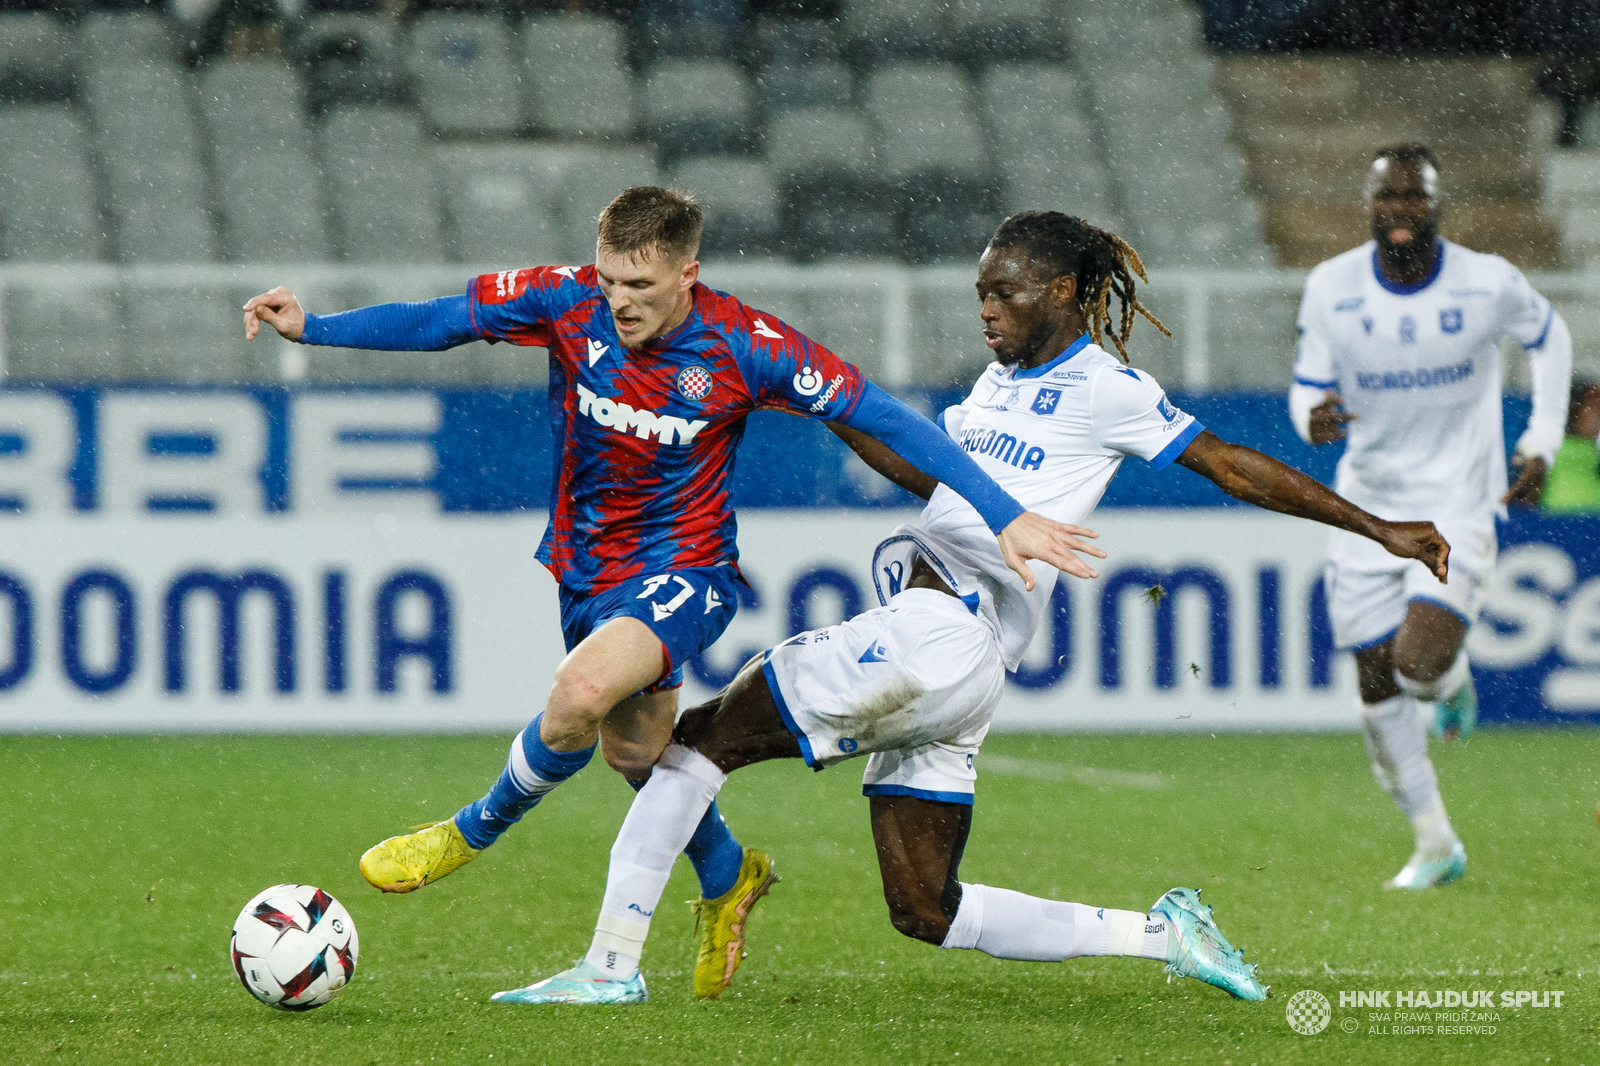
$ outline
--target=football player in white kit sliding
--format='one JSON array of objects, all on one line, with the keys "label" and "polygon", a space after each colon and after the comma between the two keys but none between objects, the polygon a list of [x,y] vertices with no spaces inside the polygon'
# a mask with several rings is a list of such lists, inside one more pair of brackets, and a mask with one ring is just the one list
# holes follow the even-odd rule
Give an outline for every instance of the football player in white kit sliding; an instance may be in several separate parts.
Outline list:
[{"label": "football player in white kit sliding", "polygon": [[[1246,999],[1264,999],[1268,990],[1222,935],[1194,889],[1172,888],[1147,913],[1054,901],[956,878],[972,816],[977,753],[1010,668],[1017,667],[1048,608],[1058,572],[1045,567],[1031,589],[1009,571],[972,506],[860,433],[836,430],[876,470],[929,501],[918,521],[900,527],[877,549],[873,569],[882,606],[835,626],[798,635],[749,662],[722,694],[685,714],[618,834],[594,941],[584,961],[555,977],[493,997],[511,1003],[639,1002],[647,995],[637,967],[651,919],[677,854],[731,771],[763,760],[799,757],[818,770],[869,753],[864,785],[891,923],[905,935],[946,948],[978,949],[999,958],[1055,962],[1086,955],[1141,955]],[[1152,377],[1126,364],[1125,341],[1138,304],[1134,276],[1145,277],[1137,255],[1119,238],[1059,212],[1027,212],[1005,219],[980,260],[978,288],[985,338],[996,356],[965,402],[946,411],[941,423],[992,477],[1032,508],[1066,523],[1086,520],[1124,456],[1137,455],[1159,468],[1177,461],[1243,500],[1352,531],[1444,577],[1449,548],[1430,522],[1385,522],[1355,507],[1318,482],[1260,453],[1222,441],[1170,402]],[[730,982],[743,954],[745,921],[765,886],[739,903],[718,957],[697,962],[697,993],[716,995]],[[720,980],[701,993],[698,974],[709,962]],[[1112,295],[1121,299],[1120,330],[1108,314]],[[1105,334],[1122,358],[1098,346]]]},{"label": "football player in white kit sliding", "polygon": [[[1448,581],[1441,586],[1420,564],[1395,560],[1361,537],[1338,529],[1331,534],[1326,586],[1336,644],[1355,653],[1365,738],[1375,777],[1414,825],[1415,851],[1388,887],[1421,890],[1459,878],[1465,870],[1466,854],[1448,819],[1427,749],[1428,723],[1444,740],[1468,734],[1477,720],[1477,704],[1464,645],[1497,556],[1495,520],[1510,502],[1535,503],[1563,433],[1571,372],[1571,339],[1563,319],[1510,262],[1439,239],[1439,167],[1428,147],[1409,143],[1379,150],[1364,184],[1373,240],[1316,266],[1306,281],[1299,319],[1300,339],[1289,406],[1298,433],[1312,444],[1347,441],[1334,486],[1341,495],[1388,520],[1431,518],[1452,545]],[[1530,356],[1534,409],[1512,459],[1519,472],[1509,488],[1504,456],[1500,339],[1509,334]]]}]

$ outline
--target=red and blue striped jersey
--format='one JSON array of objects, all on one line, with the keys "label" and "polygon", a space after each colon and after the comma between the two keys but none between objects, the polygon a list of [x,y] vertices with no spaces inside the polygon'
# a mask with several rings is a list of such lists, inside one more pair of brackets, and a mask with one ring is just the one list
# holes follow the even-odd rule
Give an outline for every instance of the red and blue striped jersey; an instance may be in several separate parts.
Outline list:
[{"label": "red and blue striped jersey", "polygon": [[550,361],[550,417],[555,446],[550,521],[537,556],[567,589],[589,595],[637,576],[737,561],[736,524],[729,493],[736,452],[749,412],[772,408],[833,421],[848,414],[860,398],[867,379],[858,369],[773,317],[703,284],[694,285],[694,307],[681,326],[635,350],[622,347],[593,265],[528,268],[481,275],[468,289],[473,331],[485,340],[548,348]]}]

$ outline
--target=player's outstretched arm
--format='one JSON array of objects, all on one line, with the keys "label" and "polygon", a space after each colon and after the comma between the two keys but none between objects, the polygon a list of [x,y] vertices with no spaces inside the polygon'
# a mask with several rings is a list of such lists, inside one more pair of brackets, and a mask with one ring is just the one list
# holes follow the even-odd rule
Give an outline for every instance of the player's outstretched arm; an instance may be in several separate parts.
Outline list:
[{"label": "player's outstretched arm", "polygon": [[251,299],[243,306],[246,341],[255,339],[264,321],[287,340],[305,344],[391,351],[440,351],[480,338],[472,320],[469,296],[464,294],[416,303],[381,304],[330,315],[307,314],[293,293],[281,286]]},{"label": "player's outstretched arm", "polygon": [[1202,431],[1175,461],[1212,481],[1230,496],[1272,511],[1308,519],[1372,538],[1397,557],[1417,559],[1429,567],[1441,582],[1446,581],[1449,546],[1431,522],[1388,522],[1362,510],[1314,479],[1258,451],[1222,440],[1209,431]]},{"label": "player's outstretched arm", "polygon": [[1019,575],[1030,591],[1037,582],[1026,560],[1037,559],[1082,579],[1100,576],[1076,552],[1103,558],[1107,553],[1080,540],[1098,536],[1093,531],[1060,523],[1027,511],[992,479],[945,432],[901,402],[868,381],[858,401],[836,422],[876,441],[912,469],[951,488],[972,504],[996,536],[1007,565]]},{"label": "player's outstretched arm", "polygon": [[825,422],[826,427],[846,444],[873,470],[891,482],[924,500],[928,500],[939,483],[937,479],[919,470],[882,443],[862,432],[837,422]]}]

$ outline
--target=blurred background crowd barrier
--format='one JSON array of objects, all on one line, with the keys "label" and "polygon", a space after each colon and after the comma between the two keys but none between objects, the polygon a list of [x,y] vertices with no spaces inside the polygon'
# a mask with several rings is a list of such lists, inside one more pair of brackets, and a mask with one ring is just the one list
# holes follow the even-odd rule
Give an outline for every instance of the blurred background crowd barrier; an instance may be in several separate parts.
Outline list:
[{"label": "blurred background crowd barrier", "polygon": [[[239,308],[249,296],[281,283],[295,290],[309,310],[328,312],[386,300],[414,300],[461,292],[477,267],[284,263],[237,265],[0,264],[0,358],[6,381],[23,382],[322,383],[438,382],[459,385],[528,385],[547,380],[545,351],[479,342],[441,353],[397,353],[302,347],[268,334],[250,344],[244,341]],[[703,266],[704,281],[774,314],[863,367],[873,378],[891,387],[971,383],[989,360],[979,334],[974,263],[917,267],[891,261],[801,265],[710,261]],[[1297,310],[1305,271],[1270,269],[1238,271],[1154,267],[1142,300],[1175,334],[1169,341],[1145,323],[1135,327],[1132,360],[1174,390],[1286,390],[1290,384]],[[1600,272],[1533,273],[1534,284],[1553,301],[1573,330],[1577,373],[1600,378]],[[1512,344],[1506,352],[1507,381],[1513,392],[1527,388],[1527,360]],[[484,262],[486,272],[509,264]]]}]

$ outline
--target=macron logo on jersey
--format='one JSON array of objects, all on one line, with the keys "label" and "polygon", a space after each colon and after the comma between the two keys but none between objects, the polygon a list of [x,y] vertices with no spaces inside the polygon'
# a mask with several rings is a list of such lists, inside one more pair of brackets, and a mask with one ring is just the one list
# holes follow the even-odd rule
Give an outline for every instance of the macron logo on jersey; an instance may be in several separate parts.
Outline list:
[{"label": "macron logo on jersey", "polygon": [[691,421],[675,416],[662,416],[645,409],[635,409],[630,405],[611,398],[602,397],[581,385],[576,385],[579,396],[579,413],[606,427],[621,433],[632,433],[641,440],[647,440],[654,436],[663,444],[689,444],[699,432],[710,423],[706,420]]},{"label": "macron logo on jersey", "polygon": [[609,350],[609,346],[598,342],[592,338],[587,338],[587,350],[588,366],[593,367],[600,358]]},{"label": "macron logo on jersey", "polygon": [[770,339],[782,340],[782,334],[769,327],[762,319],[758,318],[754,320],[754,325],[752,331],[754,335]]}]

